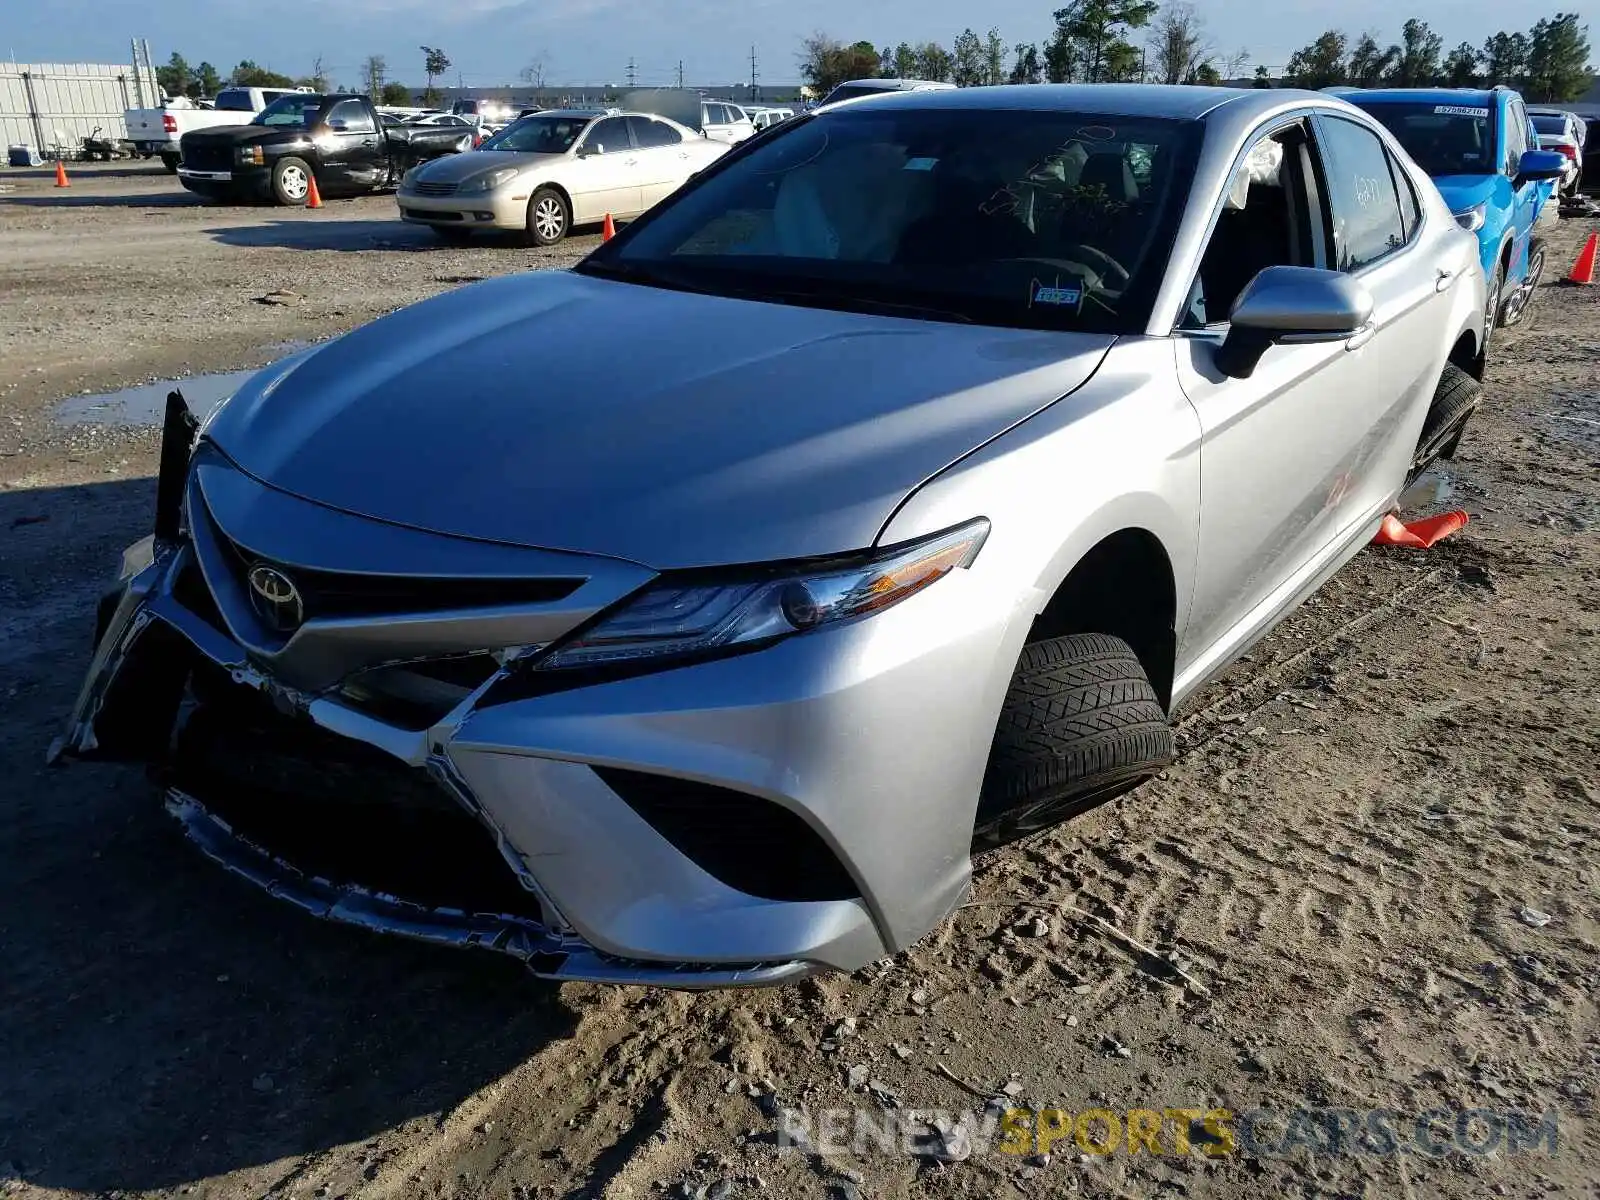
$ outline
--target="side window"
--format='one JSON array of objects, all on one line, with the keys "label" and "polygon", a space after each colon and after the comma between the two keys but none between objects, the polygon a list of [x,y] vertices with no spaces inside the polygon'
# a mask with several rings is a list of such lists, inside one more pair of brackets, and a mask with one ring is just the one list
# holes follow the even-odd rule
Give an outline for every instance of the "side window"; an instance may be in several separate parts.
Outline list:
[{"label": "side window", "polygon": [[335,105],[329,114],[328,121],[330,125],[337,120],[345,123],[345,133],[375,133],[375,126],[367,109],[361,102],[354,100],[347,100]]},{"label": "side window", "polygon": [[621,153],[631,149],[626,120],[620,117],[611,117],[597,122],[590,131],[585,141],[585,147],[600,149],[609,154]]},{"label": "side window", "polygon": [[1335,269],[1354,272],[1382,258],[1405,244],[1406,235],[1387,152],[1376,134],[1362,126],[1341,118],[1323,117],[1317,122],[1334,225]]},{"label": "side window", "polygon": [[1521,157],[1529,147],[1528,132],[1529,121],[1523,104],[1517,100],[1511,100],[1507,107],[1505,142],[1506,146],[1506,172],[1514,177],[1517,173]]},{"label": "side window", "polygon": [[1405,170],[1391,154],[1389,161],[1400,203],[1405,237],[1408,242],[1415,234],[1421,222],[1420,203],[1416,190]]},{"label": "side window", "polygon": [[636,145],[641,149],[656,148],[678,144],[682,139],[674,129],[662,122],[644,116],[629,116],[627,119]]}]

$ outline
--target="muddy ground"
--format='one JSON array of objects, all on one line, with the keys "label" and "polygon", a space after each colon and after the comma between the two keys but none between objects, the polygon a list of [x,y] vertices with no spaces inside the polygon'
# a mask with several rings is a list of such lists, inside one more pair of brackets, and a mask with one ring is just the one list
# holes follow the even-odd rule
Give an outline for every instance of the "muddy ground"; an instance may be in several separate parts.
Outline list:
[{"label": "muddy ground", "polygon": [[[85,665],[93,598],[119,547],[146,532],[152,509],[153,433],[55,425],[54,404],[79,393],[267,362],[282,344],[329,335],[469,278],[572,261],[585,242],[551,254],[502,245],[447,250],[394,222],[392,197],[333,203],[319,213],[199,206],[157,169],[82,168],[62,193],[41,173],[0,173],[0,873],[0,1195],[260,1197],[553,1196],[1591,1196],[1600,1176],[1600,955],[1600,288],[1544,287],[1528,326],[1499,337],[1482,410],[1440,499],[1473,515],[1468,531],[1431,552],[1367,551],[1182,716],[1183,759],[1157,784],[980,868],[972,904],[911,952],[871,970],[769,993],[704,995],[541,985],[504,960],[409,946],[315,923],[222,875],[184,844],[139,772],[102,765],[46,770],[41,759]],[[1041,1158],[935,1135],[933,1157],[867,1143],[864,1155],[811,1153],[851,1137],[822,1125],[821,1111],[976,1113],[997,1092],[1013,1107],[1107,1110],[1229,1109],[1218,1136],[1163,1114],[1156,1142],[1106,1155],[1108,1119],[1091,1116]],[[1290,1120],[1297,1110],[1391,1111],[1389,1140]],[[1564,222],[1551,255],[1563,271],[1592,222]],[[1535,1114],[1522,1144],[1507,1133],[1512,1110]]]}]

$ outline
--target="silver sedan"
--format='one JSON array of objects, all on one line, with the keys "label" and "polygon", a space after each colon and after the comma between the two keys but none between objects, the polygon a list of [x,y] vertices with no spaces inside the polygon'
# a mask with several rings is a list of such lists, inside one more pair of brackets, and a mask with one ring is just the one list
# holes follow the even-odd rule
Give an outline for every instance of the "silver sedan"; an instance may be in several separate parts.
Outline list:
[{"label": "silver sedan", "polygon": [[849,970],[906,948],[941,922],[969,891],[971,855],[1028,836],[1132,790],[1172,761],[1171,713],[1366,545],[1412,474],[1460,441],[1482,368],[1484,283],[1474,240],[1384,129],[1334,96],[1289,91],[1037,86],[892,95],[796,118],[737,148],[573,270],[505,276],[434,298],[265,369],[201,423],[170,398],[154,535],[132,548],[101,607],[98,647],[57,754],[155,761],[165,770],[167,807],[205,854],[309,913],[371,929],[515,954],[543,976],[698,987],[776,983],[821,969]]}]

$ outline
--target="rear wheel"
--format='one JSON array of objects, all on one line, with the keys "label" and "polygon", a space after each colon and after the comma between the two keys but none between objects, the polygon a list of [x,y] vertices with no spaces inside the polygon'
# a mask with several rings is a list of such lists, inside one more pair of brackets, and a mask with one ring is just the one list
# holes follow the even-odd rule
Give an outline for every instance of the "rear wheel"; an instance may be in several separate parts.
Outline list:
[{"label": "rear wheel", "polygon": [[1417,479],[1436,459],[1453,457],[1466,424],[1479,405],[1482,387],[1475,378],[1453,363],[1447,363],[1435,391],[1413,459],[1408,484]]},{"label": "rear wheel", "polygon": [[293,157],[286,157],[277,162],[272,170],[271,185],[274,199],[280,206],[303,206],[307,202],[312,174],[311,168],[304,160]]},{"label": "rear wheel", "polygon": [[162,162],[168,172],[175,174],[181,163],[181,155],[176,153],[162,153],[160,156]]},{"label": "rear wheel", "polygon": [[549,246],[560,242],[567,234],[571,220],[571,214],[565,199],[559,191],[548,187],[543,187],[535,191],[529,202],[526,223],[528,240],[534,245]]},{"label": "rear wheel", "polygon": [[994,848],[1043,831],[1127,792],[1164,770],[1175,759],[1173,733],[1165,712],[1137,656],[1126,642],[1104,634],[1076,634],[1026,645],[1016,669],[1000,717],[979,804],[973,842],[975,852]]}]

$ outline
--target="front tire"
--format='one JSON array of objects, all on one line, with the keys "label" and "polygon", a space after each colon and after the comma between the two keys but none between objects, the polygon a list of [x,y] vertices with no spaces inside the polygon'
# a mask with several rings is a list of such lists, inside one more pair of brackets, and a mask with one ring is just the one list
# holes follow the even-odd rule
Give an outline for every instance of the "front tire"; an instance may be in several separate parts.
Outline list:
[{"label": "front tire", "polygon": [[527,215],[527,240],[535,246],[551,246],[557,244],[566,236],[571,224],[571,211],[564,196],[554,188],[540,187],[530,198]]},{"label": "front tire", "polygon": [[1503,260],[1497,262],[1493,273],[1488,281],[1486,293],[1483,340],[1486,353],[1491,342],[1492,334],[1498,324],[1502,305],[1502,294],[1504,289],[1505,269]]},{"label": "front tire", "polygon": [[979,802],[973,841],[974,852],[992,849],[1041,832],[1136,788],[1168,767],[1175,758],[1174,737],[1165,712],[1136,654],[1125,641],[1103,634],[1077,634],[1028,644],[1019,660],[1000,717]]},{"label": "front tire", "polygon": [[304,160],[294,157],[285,157],[274,165],[271,177],[271,188],[274,201],[281,206],[304,206],[307,202],[313,170]]}]

